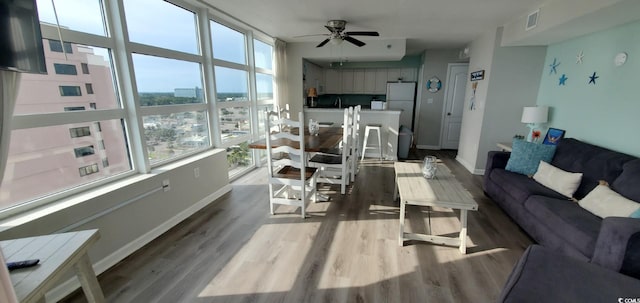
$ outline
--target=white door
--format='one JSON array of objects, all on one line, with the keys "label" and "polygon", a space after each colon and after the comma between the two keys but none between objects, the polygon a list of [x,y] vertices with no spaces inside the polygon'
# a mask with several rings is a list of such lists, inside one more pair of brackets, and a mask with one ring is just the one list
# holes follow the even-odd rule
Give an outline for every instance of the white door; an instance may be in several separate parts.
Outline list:
[{"label": "white door", "polygon": [[462,117],[464,106],[465,91],[468,77],[468,64],[448,64],[447,80],[445,83],[445,103],[441,139],[441,149],[458,149],[461,127]]}]

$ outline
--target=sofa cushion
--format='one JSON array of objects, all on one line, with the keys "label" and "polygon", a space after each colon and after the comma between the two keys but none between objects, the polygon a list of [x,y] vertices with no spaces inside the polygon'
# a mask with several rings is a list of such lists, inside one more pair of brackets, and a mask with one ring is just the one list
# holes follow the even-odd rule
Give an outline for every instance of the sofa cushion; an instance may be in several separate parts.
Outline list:
[{"label": "sofa cushion", "polygon": [[[558,237],[548,237],[545,239],[562,239],[563,243],[554,243],[548,246],[554,246],[571,245],[586,256],[590,258],[593,254],[596,242],[600,229],[602,219],[592,214],[579,206],[576,202],[565,200],[556,199],[543,196],[535,195],[530,197],[525,201],[524,206],[539,223],[548,226]],[[543,244],[546,244],[540,239],[535,239]]]},{"label": "sofa cushion", "polygon": [[640,297],[640,281],[594,264],[580,261],[557,253],[538,245],[532,245],[524,253],[512,271],[497,302],[513,302],[517,303],[540,302],[638,302],[634,299]]},{"label": "sofa cushion", "polygon": [[526,175],[531,175],[535,174],[538,168],[540,161],[551,162],[557,146],[538,144],[517,139],[514,139],[512,143],[512,152],[505,168],[506,170]]},{"label": "sofa cushion", "polygon": [[629,217],[636,211],[640,209],[640,203],[627,199],[614,191],[605,185],[598,185],[588,194],[581,200],[579,201],[579,205],[593,214],[602,218],[607,217]]},{"label": "sofa cushion", "polygon": [[489,178],[497,184],[512,197],[515,198],[517,203],[522,204],[530,195],[541,195],[553,197],[560,199],[567,199],[560,194],[540,184],[527,176],[502,169],[493,169]]},{"label": "sofa cushion", "polygon": [[612,189],[627,198],[636,201],[640,202],[640,158],[632,161],[628,162],[623,165],[623,170],[619,177],[615,179],[613,183],[610,182]]},{"label": "sofa cushion", "polygon": [[582,181],[574,196],[579,199],[583,198],[587,194],[597,185],[599,180],[604,180],[611,184],[622,173],[624,164],[634,159],[634,157],[590,144],[571,138],[564,138],[558,143],[555,155],[551,163],[554,166],[569,172],[579,172],[583,173]]},{"label": "sofa cushion", "polygon": [[544,161],[540,161],[538,171],[534,174],[533,179],[539,183],[569,198],[572,198],[574,193],[580,184],[582,177],[582,173],[570,173],[553,166]]}]

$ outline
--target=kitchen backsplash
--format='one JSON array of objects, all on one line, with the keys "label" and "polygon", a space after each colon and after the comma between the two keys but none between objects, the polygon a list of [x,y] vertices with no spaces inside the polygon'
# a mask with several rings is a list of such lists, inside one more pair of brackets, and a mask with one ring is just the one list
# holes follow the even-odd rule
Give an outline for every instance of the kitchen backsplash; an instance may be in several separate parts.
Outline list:
[{"label": "kitchen backsplash", "polygon": [[386,101],[386,95],[359,94],[325,94],[318,96],[318,103],[317,107],[332,107],[337,99],[337,98],[341,98],[343,107],[354,106],[361,105],[366,108],[369,108],[371,100],[375,100]]}]

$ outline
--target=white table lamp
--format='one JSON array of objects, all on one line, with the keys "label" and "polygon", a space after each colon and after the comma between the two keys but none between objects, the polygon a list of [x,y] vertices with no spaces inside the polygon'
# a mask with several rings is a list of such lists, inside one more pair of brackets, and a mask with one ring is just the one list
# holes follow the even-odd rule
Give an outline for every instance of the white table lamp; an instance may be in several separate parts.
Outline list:
[{"label": "white table lamp", "polygon": [[539,124],[548,122],[548,106],[536,106],[534,107],[524,107],[521,120],[522,123],[526,123],[530,130],[527,137],[527,141],[533,142],[533,132],[539,128]]}]

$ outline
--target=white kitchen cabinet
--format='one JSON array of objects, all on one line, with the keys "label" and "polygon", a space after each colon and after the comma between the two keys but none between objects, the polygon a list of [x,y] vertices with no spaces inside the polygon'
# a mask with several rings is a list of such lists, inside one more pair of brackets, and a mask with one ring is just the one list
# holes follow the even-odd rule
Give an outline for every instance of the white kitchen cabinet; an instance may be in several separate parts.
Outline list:
[{"label": "white kitchen cabinet", "polygon": [[304,62],[305,66],[304,85],[305,93],[309,88],[313,87],[317,89],[320,94],[324,93],[322,89],[324,86],[324,77],[322,68],[310,62],[306,61]]},{"label": "white kitchen cabinet", "polygon": [[353,70],[353,92],[356,93],[364,93],[366,92],[364,87],[365,79],[365,73],[363,69],[357,69]]},{"label": "white kitchen cabinet", "polygon": [[[387,81],[390,82],[397,82],[398,80],[398,78],[402,77],[401,74],[401,69],[397,68],[390,68],[388,69],[387,70]],[[385,89],[386,91],[386,87],[385,85]]]},{"label": "white kitchen cabinet", "polygon": [[375,87],[373,91],[373,93],[378,94],[386,94],[386,86],[388,77],[388,73],[387,69],[376,69],[375,72]]},{"label": "white kitchen cabinet", "polygon": [[[376,77],[377,69],[365,69],[364,72],[364,92],[367,93],[375,93],[376,91]],[[386,78],[386,73],[385,75],[385,80]]]},{"label": "white kitchen cabinet", "polygon": [[342,93],[342,74],[340,70],[334,69],[324,69],[325,79],[325,90],[327,94],[338,94]]},{"label": "white kitchen cabinet", "polygon": [[350,69],[343,69],[342,72],[342,93],[354,93],[354,71]]}]

